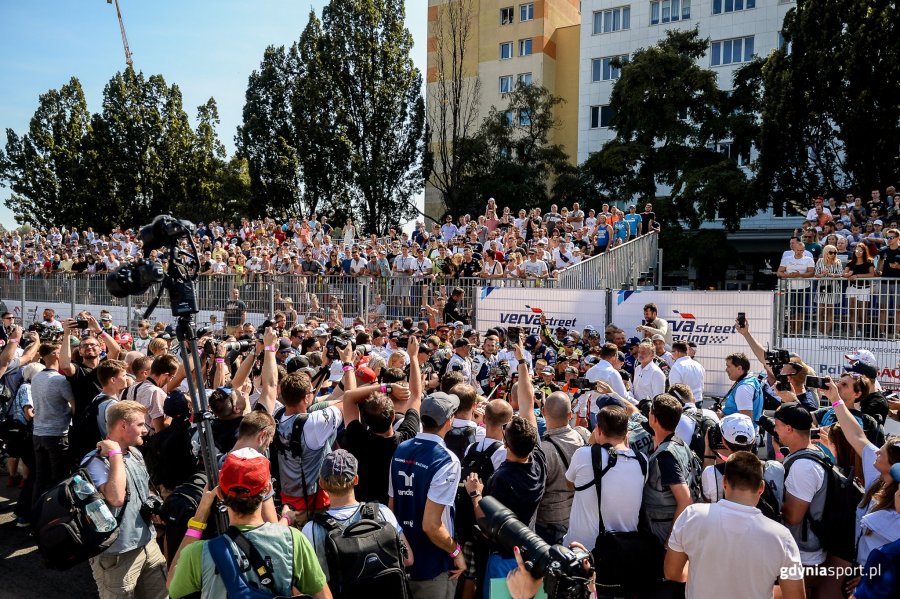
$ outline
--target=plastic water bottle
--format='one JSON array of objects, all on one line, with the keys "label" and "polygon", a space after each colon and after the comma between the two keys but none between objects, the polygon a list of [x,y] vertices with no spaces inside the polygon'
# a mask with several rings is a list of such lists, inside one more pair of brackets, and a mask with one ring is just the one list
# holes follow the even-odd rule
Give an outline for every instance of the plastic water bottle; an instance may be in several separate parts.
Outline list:
[{"label": "plastic water bottle", "polygon": [[[102,498],[98,498],[86,505],[85,512],[95,528],[99,532],[110,532],[116,528],[117,523],[106,503]],[[83,500],[91,498],[96,492],[94,485],[89,481],[82,478],[77,474],[73,479],[74,487],[73,489],[77,497]]]}]

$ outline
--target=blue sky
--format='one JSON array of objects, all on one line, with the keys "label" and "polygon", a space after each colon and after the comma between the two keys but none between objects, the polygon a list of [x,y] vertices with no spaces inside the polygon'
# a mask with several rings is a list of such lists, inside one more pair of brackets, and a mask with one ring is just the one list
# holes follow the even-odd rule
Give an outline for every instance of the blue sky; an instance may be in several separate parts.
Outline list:
[{"label": "blue sky", "polygon": [[[319,16],[326,0],[291,1],[287,0],[119,0],[135,68],[149,74],[163,74],[168,84],[177,83],[183,93],[185,110],[194,119],[197,107],[213,96],[217,102],[221,119],[218,135],[232,154],[236,128],[240,123],[247,77],[258,66],[267,45],[288,45],[298,39],[312,8]],[[111,77],[126,66],[115,8],[104,0],[0,0],[0,144],[5,148],[7,127],[24,135],[41,93],[63,86],[73,76],[79,77],[86,94],[90,111],[99,112],[103,88]],[[424,0],[405,0],[407,25],[415,39],[413,59],[424,75],[426,58],[427,4]],[[15,226],[13,216],[5,206],[0,206],[0,225]],[[10,196],[9,188],[0,188],[0,203]]]}]

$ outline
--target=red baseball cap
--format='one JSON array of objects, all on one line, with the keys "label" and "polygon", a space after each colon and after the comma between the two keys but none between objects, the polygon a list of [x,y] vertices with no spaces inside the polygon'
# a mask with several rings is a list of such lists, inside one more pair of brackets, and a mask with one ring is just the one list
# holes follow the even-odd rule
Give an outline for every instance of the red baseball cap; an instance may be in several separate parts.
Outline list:
[{"label": "red baseball cap", "polygon": [[242,448],[228,454],[219,473],[219,487],[226,495],[242,497],[251,497],[259,495],[265,491],[270,482],[270,464],[268,459],[252,448]]},{"label": "red baseball cap", "polygon": [[122,343],[129,343],[133,341],[132,335],[130,333],[124,332],[119,335],[119,341]]},{"label": "red baseball cap", "polygon": [[367,366],[362,366],[356,370],[356,376],[360,383],[365,384],[370,384],[375,382],[377,378],[376,374],[372,369]]}]

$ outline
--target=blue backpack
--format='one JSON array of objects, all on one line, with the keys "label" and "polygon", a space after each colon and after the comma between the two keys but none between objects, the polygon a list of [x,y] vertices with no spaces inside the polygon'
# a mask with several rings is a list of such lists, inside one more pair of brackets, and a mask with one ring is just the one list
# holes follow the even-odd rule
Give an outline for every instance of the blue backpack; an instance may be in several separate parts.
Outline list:
[{"label": "blue backpack", "polygon": [[[236,527],[229,527],[226,533],[207,542],[207,547],[215,565],[219,576],[227,590],[227,599],[274,599],[289,599],[286,597],[275,595],[273,573],[270,567],[251,543]],[[230,547],[229,539],[235,543],[249,562],[251,567],[259,574],[260,581],[265,589],[260,589],[250,585],[238,567]]]}]

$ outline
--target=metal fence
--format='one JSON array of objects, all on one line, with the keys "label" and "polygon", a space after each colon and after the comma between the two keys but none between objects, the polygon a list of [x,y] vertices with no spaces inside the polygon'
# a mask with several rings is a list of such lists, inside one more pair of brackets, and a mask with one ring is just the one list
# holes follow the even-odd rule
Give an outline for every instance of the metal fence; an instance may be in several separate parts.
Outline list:
[{"label": "metal fence", "polygon": [[627,284],[637,288],[649,278],[651,270],[656,266],[658,254],[658,232],[652,231],[596,256],[592,257],[565,269],[558,273],[559,287],[573,289],[618,289]]}]

